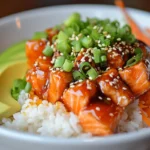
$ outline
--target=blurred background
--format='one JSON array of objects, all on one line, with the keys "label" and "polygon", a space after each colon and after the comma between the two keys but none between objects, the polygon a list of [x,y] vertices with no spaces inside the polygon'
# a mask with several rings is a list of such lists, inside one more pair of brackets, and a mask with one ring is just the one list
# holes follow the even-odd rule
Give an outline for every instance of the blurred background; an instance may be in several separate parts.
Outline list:
[{"label": "blurred background", "polygon": [[[114,0],[0,0],[1,1],[0,6],[0,18],[11,14],[19,12],[36,8],[44,7],[48,6],[57,5],[74,4],[114,4]],[[150,12],[150,0],[124,0],[125,4],[129,7],[136,8],[143,10],[148,11]]]}]

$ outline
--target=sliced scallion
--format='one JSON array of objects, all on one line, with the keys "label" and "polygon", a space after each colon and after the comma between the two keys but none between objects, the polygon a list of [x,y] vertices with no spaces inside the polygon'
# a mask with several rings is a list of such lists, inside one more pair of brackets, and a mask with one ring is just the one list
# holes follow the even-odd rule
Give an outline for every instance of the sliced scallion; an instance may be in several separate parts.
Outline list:
[{"label": "sliced scallion", "polygon": [[69,26],[76,22],[79,22],[81,19],[81,17],[79,13],[74,13],[63,23],[67,26]]},{"label": "sliced scallion", "polygon": [[91,37],[83,37],[81,40],[82,45],[86,48],[89,48],[93,46],[93,41]]},{"label": "sliced scallion", "polygon": [[63,65],[65,61],[65,57],[63,56],[59,56],[55,61],[54,68],[61,68]]},{"label": "sliced scallion", "polygon": [[62,41],[58,43],[57,44],[56,46],[59,51],[63,53],[65,52],[70,53],[71,51],[71,46],[69,45],[67,41]]},{"label": "sliced scallion", "polygon": [[93,50],[94,59],[95,63],[100,63],[100,50],[96,48]]},{"label": "sliced scallion", "polygon": [[86,74],[87,74],[90,79],[95,80],[97,78],[98,74],[94,68],[90,68],[92,69],[88,70]]},{"label": "sliced scallion", "polygon": [[87,72],[91,67],[91,65],[87,62],[82,62],[79,67],[80,67],[80,70],[82,74],[86,74]]},{"label": "sliced scallion", "polygon": [[42,53],[46,56],[48,57],[53,55],[53,53],[54,53],[52,48],[48,45],[47,45],[43,51]]},{"label": "sliced scallion", "polygon": [[106,55],[104,55],[100,57],[101,62],[106,62],[107,60],[107,59]]},{"label": "sliced scallion", "polygon": [[83,80],[87,77],[86,76],[82,74],[82,73],[78,71],[74,71],[73,74],[74,81],[75,80]]},{"label": "sliced scallion", "polygon": [[137,54],[137,55],[132,57],[132,58],[127,61],[126,66],[127,67],[128,67],[132,66],[136,64],[142,59],[142,55],[141,54]]},{"label": "sliced scallion", "polygon": [[62,68],[63,68],[64,71],[69,72],[72,70],[73,66],[73,62],[69,60],[66,59],[64,63]]}]

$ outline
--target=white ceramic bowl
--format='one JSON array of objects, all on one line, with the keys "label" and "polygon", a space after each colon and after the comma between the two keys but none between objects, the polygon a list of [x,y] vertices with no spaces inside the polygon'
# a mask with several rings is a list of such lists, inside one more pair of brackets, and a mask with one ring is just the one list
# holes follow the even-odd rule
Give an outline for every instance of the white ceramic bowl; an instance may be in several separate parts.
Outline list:
[{"label": "white ceramic bowl", "polygon": [[[3,128],[0,128],[0,150],[50,150],[94,150],[150,150],[150,129],[144,129],[137,132],[130,133],[110,136],[111,137],[103,137],[87,139],[73,139],[75,138],[68,139],[43,137],[14,131]],[[11,45],[24,39],[29,39],[35,31],[41,31],[47,28],[55,25],[61,23],[65,19],[73,12],[79,12],[82,14],[83,18],[88,17],[93,17],[106,18],[117,19],[124,22],[123,17],[121,13],[116,7],[103,5],[68,5],[64,6],[57,6],[44,8],[25,12],[16,14],[2,19],[0,19],[0,52]],[[150,13],[137,10],[133,9],[128,9],[132,17],[136,20],[139,25],[143,28],[150,26]],[[21,28],[17,28],[16,23],[16,18],[21,20]]]}]

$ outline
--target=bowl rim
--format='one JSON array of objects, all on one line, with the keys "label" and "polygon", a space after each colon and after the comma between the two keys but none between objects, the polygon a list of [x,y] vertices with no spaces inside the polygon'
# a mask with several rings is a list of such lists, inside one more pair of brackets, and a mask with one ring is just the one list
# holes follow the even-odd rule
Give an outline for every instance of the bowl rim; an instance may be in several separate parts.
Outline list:
[{"label": "bowl rim", "polygon": [[[75,145],[80,145],[86,143],[86,145],[93,145],[98,144],[96,145],[110,144],[114,144],[127,142],[131,142],[141,140],[149,137],[150,139],[150,129],[142,129],[139,131],[137,131],[129,133],[119,134],[113,135],[106,137],[102,137],[82,138],[61,138],[49,137],[37,135],[33,135],[33,134],[15,131],[6,128],[0,127],[0,136],[7,138],[10,138],[16,140],[20,139],[20,140],[28,142],[32,142],[34,141],[39,143],[40,144],[51,144],[64,145],[68,144]],[[67,5],[63,5],[51,6],[40,8],[29,10],[18,13],[4,17],[0,19],[0,26],[2,26],[12,21],[14,21],[14,18],[19,17],[24,18],[29,17],[29,13],[31,17],[32,16],[31,13],[32,11],[32,14],[36,13],[40,14],[43,13],[51,8],[51,10],[62,9],[62,8],[71,7],[88,7],[92,8],[99,7],[103,7],[112,9],[116,9],[116,7],[112,5],[92,4],[69,4]],[[126,8],[130,11],[141,13],[148,16],[149,18],[150,14],[149,12],[148,12],[132,8]],[[59,143],[58,141],[59,138]]]}]

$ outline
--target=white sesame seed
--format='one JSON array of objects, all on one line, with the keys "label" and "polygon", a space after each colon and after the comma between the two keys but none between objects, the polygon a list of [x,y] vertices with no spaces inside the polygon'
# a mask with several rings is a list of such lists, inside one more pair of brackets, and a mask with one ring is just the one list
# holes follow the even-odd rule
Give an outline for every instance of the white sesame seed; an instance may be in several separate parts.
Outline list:
[{"label": "white sesame seed", "polygon": [[117,38],[117,41],[121,41],[121,38]]},{"label": "white sesame seed", "polygon": [[124,90],[127,90],[127,88],[125,87],[121,88]]},{"label": "white sesame seed", "polygon": [[105,80],[105,82],[109,82],[109,80]]},{"label": "white sesame seed", "polygon": [[39,59],[42,59],[42,56],[39,56]]},{"label": "white sesame seed", "polygon": [[97,26],[94,26],[93,29],[97,29]]},{"label": "white sesame seed", "polygon": [[117,79],[120,79],[119,75],[118,77],[117,75]]},{"label": "white sesame seed", "polygon": [[119,72],[120,71],[124,70],[122,68],[118,68]]},{"label": "white sesame seed", "polygon": [[112,98],[107,98],[108,101],[112,100],[110,99]]},{"label": "white sesame seed", "polygon": [[32,75],[35,75],[35,72],[32,72]]},{"label": "white sesame seed", "polygon": [[110,113],[109,116],[113,117],[115,115],[112,113]]},{"label": "white sesame seed", "polygon": [[72,88],[76,86],[72,85],[69,87]]},{"label": "white sesame seed", "polygon": [[48,58],[45,56],[43,56],[43,60],[46,60]]},{"label": "white sesame seed", "polygon": [[80,82],[84,81],[80,79],[79,82]]},{"label": "white sesame seed", "polygon": [[92,77],[89,77],[90,80],[92,80]]},{"label": "white sesame seed", "polygon": [[106,38],[109,38],[107,39],[111,38],[111,35],[107,35]]},{"label": "white sesame seed", "polygon": [[111,73],[109,75],[112,79],[114,74],[112,73]]},{"label": "white sesame seed", "polygon": [[102,97],[100,96],[98,96],[98,99],[102,100]]},{"label": "white sesame seed", "polygon": [[99,111],[100,111],[100,107],[96,107],[96,110]]}]

